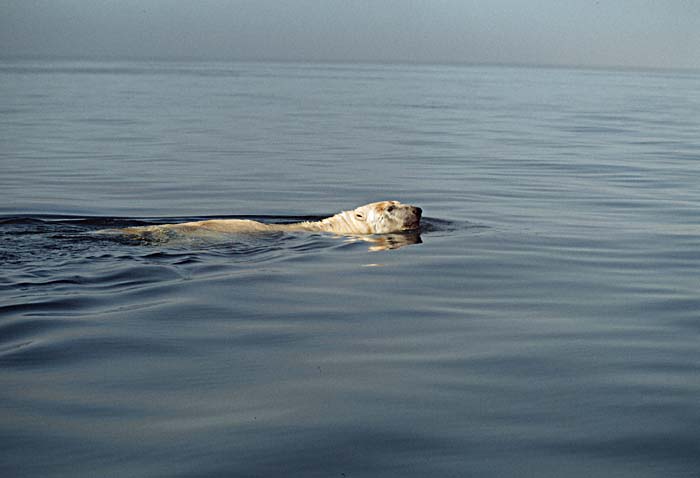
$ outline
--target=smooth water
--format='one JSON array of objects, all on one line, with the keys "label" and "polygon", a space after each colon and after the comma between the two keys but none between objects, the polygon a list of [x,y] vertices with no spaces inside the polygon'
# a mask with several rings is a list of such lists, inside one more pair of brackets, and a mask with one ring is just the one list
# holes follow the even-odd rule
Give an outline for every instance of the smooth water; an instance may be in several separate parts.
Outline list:
[{"label": "smooth water", "polygon": [[[422,477],[431,476],[636,477],[697,476],[700,464],[700,81],[698,73],[480,67],[222,63],[122,63],[5,61],[0,64],[0,468],[1,476]],[[96,233],[99,229],[212,217],[245,217],[274,222],[321,217],[384,198],[422,206],[426,220],[420,238],[403,247],[373,253],[366,241],[320,234],[288,233],[145,243]]]}]

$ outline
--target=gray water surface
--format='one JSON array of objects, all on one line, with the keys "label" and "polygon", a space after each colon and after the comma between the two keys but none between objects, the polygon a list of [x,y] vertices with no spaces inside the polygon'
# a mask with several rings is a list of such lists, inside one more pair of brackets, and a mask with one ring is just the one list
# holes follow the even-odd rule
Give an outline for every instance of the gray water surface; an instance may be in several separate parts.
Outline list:
[{"label": "gray water surface", "polygon": [[[0,63],[0,468],[2,476],[304,476],[646,477],[698,475],[700,452],[700,78],[695,72],[586,70],[487,67],[242,63],[130,63],[7,61]],[[321,234],[288,233],[147,244],[94,234],[99,229],[219,217],[244,217],[273,222],[317,218],[383,198],[422,206],[426,219],[418,242],[395,249],[371,253],[366,241]]]}]

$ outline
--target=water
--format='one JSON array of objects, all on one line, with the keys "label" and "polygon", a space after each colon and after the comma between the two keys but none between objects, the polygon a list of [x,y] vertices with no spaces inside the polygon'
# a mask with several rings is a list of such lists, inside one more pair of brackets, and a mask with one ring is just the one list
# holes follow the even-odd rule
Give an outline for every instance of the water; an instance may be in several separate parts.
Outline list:
[{"label": "water", "polygon": [[[124,63],[7,61],[0,64],[0,264],[0,472],[4,476],[332,476],[627,477],[696,476],[700,465],[700,176],[700,76],[695,72],[587,70],[485,67],[232,63]],[[321,217],[380,199],[396,199],[422,207],[427,220],[418,241],[396,249],[371,253],[368,242],[319,234],[280,234],[143,243],[94,234],[102,228],[218,217],[246,217],[273,222]]]}]

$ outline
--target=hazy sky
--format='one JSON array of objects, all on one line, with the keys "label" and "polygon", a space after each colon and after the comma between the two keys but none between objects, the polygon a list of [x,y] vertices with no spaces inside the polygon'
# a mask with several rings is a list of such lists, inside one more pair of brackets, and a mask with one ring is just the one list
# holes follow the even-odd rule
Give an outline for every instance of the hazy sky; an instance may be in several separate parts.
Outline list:
[{"label": "hazy sky", "polygon": [[0,0],[0,56],[28,55],[113,58],[166,58],[448,62],[530,63],[545,64],[700,68],[700,0],[311,0]]}]

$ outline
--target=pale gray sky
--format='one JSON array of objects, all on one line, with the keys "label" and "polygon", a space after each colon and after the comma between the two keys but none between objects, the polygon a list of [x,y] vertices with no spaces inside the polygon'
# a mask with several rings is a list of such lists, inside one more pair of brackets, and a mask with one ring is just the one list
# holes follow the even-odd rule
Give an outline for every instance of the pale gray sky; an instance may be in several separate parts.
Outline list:
[{"label": "pale gray sky", "polygon": [[695,0],[301,0],[0,0],[0,56],[21,56],[135,58],[259,59],[290,60],[502,63],[642,67],[700,68],[700,2]]}]

